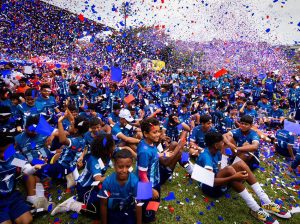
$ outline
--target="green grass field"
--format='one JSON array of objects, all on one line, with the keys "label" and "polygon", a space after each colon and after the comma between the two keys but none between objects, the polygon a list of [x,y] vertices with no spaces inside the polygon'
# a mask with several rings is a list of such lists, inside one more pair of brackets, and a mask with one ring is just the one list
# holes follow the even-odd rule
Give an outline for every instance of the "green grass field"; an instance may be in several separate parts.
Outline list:
[{"label": "green grass field", "polygon": [[[208,198],[204,196],[197,186],[196,181],[190,179],[185,175],[185,171],[179,166],[175,170],[172,180],[167,182],[162,188],[161,198],[166,197],[170,191],[175,193],[176,199],[171,201],[163,201],[162,199],[157,215],[157,224],[170,223],[199,223],[208,224],[221,223],[232,224],[236,223],[251,224],[260,223],[249,214],[249,210],[244,202],[236,193],[231,190],[224,196],[217,200]],[[272,200],[280,200],[286,208],[293,206],[300,202],[300,184],[295,185],[296,180],[300,181],[299,177],[292,176],[293,178],[286,173],[285,169],[286,163],[276,155],[266,160],[261,162],[261,168],[256,170],[255,174],[259,182],[264,185],[263,187]],[[70,216],[74,213],[70,212],[64,214],[60,214],[53,217],[47,214],[39,214],[34,219],[34,224],[54,223],[55,218],[59,218],[60,223],[98,223],[80,214],[76,220]],[[52,196],[53,201],[59,203],[70,197],[72,194],[64,194],[62,185],[52,187],[49,192]],[[293,224],[300,224],[300,213],[296,213],[290,220],[277,219],[280,223]],[[57,192],[60,188],[62,198],[59,202]],[[170,207],[174,208],[174,212],[171,214]],[[248,191],[252,192],[250,187],[248,187]]]}]

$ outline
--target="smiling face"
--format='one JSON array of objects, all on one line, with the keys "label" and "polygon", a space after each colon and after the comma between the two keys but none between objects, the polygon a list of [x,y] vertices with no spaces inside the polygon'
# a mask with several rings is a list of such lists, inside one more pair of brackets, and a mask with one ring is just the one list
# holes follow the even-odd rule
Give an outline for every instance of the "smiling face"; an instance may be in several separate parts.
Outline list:
[{"label": "smiling face", "polygon": [[35,97],[30,96],[26,96],[25,99],[26,104],[29,106],[34,106],[35,104]]},{"label": "smiling face", "polygon": [[120,158],[116,160],[114,164],[115,166],[115,171],[117,175],[117,180],[123,182],[124,180],[124,182],[128,179],[129,171],[130,167],[132,166],[132,162],[133,162],[131,158]]},{"label": "smiling face", "polygon": [[42,97],[48,99],[50,97],[51,91],[51,90],[47,88],[43,88],[41,91],[41,93]]},{"label": "smiling face", "polygon": [[161,134],[160,129],[161,128],[157,125],[154,125],[154,127],[153,125],[148,133],[146,132],[143,133],[145,137],[149,142],[154,143],[158,142]]}]

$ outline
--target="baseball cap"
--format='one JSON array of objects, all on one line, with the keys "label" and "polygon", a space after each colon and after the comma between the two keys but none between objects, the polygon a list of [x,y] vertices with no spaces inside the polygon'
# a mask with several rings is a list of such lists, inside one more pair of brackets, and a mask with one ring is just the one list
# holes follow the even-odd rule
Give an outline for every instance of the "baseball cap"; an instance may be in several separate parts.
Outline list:
[{"label": "baseball cap", "polygon": [[125,119],[129,122],[132,122],[134,120],[132,116],[131,115],[130,111],[127,109],[121,109],[119,115],[120,118],[124,118]]}]

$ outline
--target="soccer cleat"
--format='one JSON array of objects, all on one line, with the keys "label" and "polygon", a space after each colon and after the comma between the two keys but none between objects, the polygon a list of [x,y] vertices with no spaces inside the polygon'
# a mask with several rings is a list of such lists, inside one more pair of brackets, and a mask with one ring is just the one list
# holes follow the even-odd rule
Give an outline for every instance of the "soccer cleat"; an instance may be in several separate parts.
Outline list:
[{"label": "soccer cleat", "polygon": [[291,213],[288,211],[284,211],[286,210],[281,209],[279,205],[273,202],[268,204],[262,205],[262,208],[269,213],[273,214],[281,218],[287,219],[291,218]]},{"label": "soccer cleat", "polygon": [[275,219],[270,216],[270,214],[265,211],[261,208],[259,210],[255,212],[255,211],[250,210],[251,215],[257,219],[261,221],[265,224],[279,224],[279,222]]}]

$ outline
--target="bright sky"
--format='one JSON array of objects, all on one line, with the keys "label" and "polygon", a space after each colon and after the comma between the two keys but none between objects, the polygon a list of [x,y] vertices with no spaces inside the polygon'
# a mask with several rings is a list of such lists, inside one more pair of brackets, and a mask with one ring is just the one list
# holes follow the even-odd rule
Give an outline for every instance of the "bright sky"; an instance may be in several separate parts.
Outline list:
[{"label": "bright sky", "polygon": [[[214,38],[250,41],[266,41],[272,44],[294,44],[296,40],[300,44],[300,0],[229,0],[135,0],[126,0],[132,5],[133,13],[128,19],[128,24],[133,26],[148,25],[164,25],[166,32],[170,34],[172,38],[176,39],[202,41],[209,41]],[[112,11],[113,5],[118,9],[125,0],[43,0],[46,2],[68,10],[77,14],[82,14],[86,17],[118,29],[124,28],[120,23],[124,20],[118,11]]]}]

